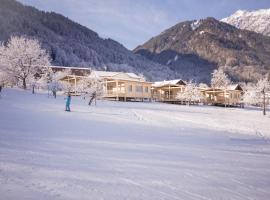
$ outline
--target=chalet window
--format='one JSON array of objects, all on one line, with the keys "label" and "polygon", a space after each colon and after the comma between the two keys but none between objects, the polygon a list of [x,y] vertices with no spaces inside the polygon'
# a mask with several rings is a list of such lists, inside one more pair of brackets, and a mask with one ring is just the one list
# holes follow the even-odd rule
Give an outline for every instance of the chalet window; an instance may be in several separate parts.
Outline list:
[{"label": "chalet window", "polygon": [[148,93],[149,91],[148,87],[145,87],[145,93]]},{"label": "chalet window", "polygon": [[143,86],[136,86],[136,92],[140,93],[143,92]]},{"label": "chalet window", "polygon": [[130,92],[131,94],[132,90],[132,85],[129,85],[128,88],[128,92]]}]

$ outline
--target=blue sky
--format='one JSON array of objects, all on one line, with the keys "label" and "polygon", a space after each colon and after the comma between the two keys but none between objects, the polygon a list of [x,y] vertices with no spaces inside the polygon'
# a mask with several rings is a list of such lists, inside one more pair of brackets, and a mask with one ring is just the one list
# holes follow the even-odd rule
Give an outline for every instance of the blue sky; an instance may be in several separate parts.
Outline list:
[{"label": "blue sky", "polygon": [[128,48],[132,49],[139,45],[173,25],[179,22],[187,20],[199,19],[211,16],[220,19],[228,16],[240,9],[245,10],[253,10],[266,8],[270,8],[270,0],[18,0],[24,4],[31,5],[42,10],[49,11],[53,11],[61,14],[95,31],[103,38],[111,38],[118,41]]}]

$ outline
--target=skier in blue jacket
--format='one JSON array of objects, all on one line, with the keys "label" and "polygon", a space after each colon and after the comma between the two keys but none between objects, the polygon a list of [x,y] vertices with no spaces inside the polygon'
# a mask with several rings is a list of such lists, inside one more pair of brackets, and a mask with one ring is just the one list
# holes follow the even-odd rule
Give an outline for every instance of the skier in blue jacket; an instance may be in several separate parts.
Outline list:
[{"label": "skier in blue jacket", "polygon": [[66,110],[64,110],[69,112],[72,110],[70,110],[71,96],[69,92],[68,95],[66,99]]}]

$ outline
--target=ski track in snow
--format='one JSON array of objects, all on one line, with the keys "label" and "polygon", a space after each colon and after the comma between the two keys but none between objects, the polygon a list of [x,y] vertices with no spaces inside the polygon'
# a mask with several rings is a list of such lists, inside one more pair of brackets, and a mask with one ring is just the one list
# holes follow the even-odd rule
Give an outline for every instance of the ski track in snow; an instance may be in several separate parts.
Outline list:
[{"label": "ski track in snow", "polygon": [[172,105],[155,103],[98,101],[97,106],[88,107],[87,102],[73,96],[71,105],[72,113],[63,112],[65,103],[63,95],[55,99],[47,98],[46,94],[31,95],[30,93],[14,89],[5,89],[0,102],[0,200],[27,199],[31,200],[98,199],[142,199],[171,200],[175,199],[196,200],[268,200],[270,195],[270,141],[270,120],[269,116],[263,117],[261,111],[246,109]]}]

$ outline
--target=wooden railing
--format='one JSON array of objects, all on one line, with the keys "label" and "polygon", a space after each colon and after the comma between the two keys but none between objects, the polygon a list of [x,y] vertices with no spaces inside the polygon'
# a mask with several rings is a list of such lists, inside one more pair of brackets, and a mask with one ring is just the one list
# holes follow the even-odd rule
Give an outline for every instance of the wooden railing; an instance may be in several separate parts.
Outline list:
[{"label": "wooden railing", "polygon": [[176,96],[178,95],[163,95],[155,94],[151,97],[155,100],[158,101],[177,101]]}]

